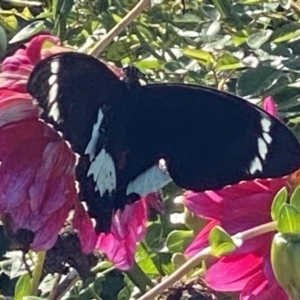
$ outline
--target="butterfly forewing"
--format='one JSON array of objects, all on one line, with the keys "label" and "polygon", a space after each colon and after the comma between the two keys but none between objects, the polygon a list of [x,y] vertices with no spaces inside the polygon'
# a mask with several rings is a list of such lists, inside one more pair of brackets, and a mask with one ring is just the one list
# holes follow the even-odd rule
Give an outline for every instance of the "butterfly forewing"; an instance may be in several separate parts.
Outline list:
[{"label": "butterfly forewing", "polygon": [[102,119],[98,121],[103,123],[108,116],[111,106],[123,97],[125,86],[112,71],[107,68],[105,64],[89,56],[76,53],[60,53],[52,56],[40,62],[35,68],[28,83],[28,90],[37,100],[39,105],[42,109],[41,117],[52,124],[63,132],[64,136],[70,141],[75,150],[82,155],[91,137],[91,131],[99,116],[99,109],[102,110]]},{"label": "butterfly forewing", "polygon": [[56,129],[62,132],[65,139],[70,142],[73,150],[78,153],[81,157],[77,167],[77,178],[80,184],[80,197],[87,202],[91,216],[97,218],[98,227],[102,230],[109,230],[111,213],[113,208],[117,185],[121,185],[118,170],[125,148],[123,139],[124,121],[126,114],[130,115],[129,107],[124,106],[124,98],[130,103],[126,86],[105,64],[89,56],[76,53],[60,53],[52,56],[42,61],[35,67],[28,84],[28,90],[36,99],[42,109],[41,116],[46,122],[53,124]]}]

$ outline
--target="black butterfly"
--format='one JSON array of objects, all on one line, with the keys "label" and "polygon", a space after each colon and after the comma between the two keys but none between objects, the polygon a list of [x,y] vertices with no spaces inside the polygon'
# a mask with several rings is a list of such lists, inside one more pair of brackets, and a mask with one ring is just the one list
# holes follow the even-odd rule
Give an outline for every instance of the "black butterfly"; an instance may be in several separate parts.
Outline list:
[{"label": "black butterfly", "polygon": [[221,188],[227,185],[257,178],[281,177],[298,169],[300,165],[300,148],[297,140],[290,130],[279,121],[262,110],[237,96],[202,86],[183,84],[154,84],[142,86],[132,78],[122,81],[103,63],[87,55],[76,53],[64,53],[51,56],[40,62],[33,71],[28,84],[28,90],[37,100],[42,110],[41,117],[63,133],[65,139],[71,143],[72,149],[81,156],[77,169],[81,198],[87,202],[90,216],[97,219],[96,231],[106,231],[110,229],[111,215],[117,208],[123,208],[125,204],[133,202],[152,191],[156,191],[172,180],[180,187],[196,191]]}]

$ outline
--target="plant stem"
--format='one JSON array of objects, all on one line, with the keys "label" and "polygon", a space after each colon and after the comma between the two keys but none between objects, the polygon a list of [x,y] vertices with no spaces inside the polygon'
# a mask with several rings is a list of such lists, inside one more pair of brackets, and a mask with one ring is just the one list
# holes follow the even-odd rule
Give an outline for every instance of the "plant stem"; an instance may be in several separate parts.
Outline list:
[{"label": "plant stem", "polygon": [[149,279],[149,278],[143,271],[135,261],[133,267],[129,270],[125,272],[126,274],[135,285],[139,288],[142,293],[144,293],[150,288],[148,287],[153,288],[154,286],[153,282]]},{"label": "plant stem", "polygon": [[60,281],[62,276],[61,274],[57,274],[56,279],[55,277],[55,282],[53,287],[48,298],[50,300],[54,300],[55,298],[56,293],[57,295],[57,290],[59,286]]},{"label": "plant stem", "polygon": [[18,0],[3,0],[1,1],[6,2],[14,6],[21,7],[25,7],[42,6],[43,4],[43,3],[39,1],[34,1]]},{"label": "plant stem", "polygon": [[42,275],[44,260],[45,262],[46,251],[41,251],[37,253],[37,262],[34,269],[31,284],[31,288],[30,295],[32,296],[36,296],[38,293],[38,288],[40,281],[41,275]]},{"label": "plant stem", "polygon": [[150,0],[140,0],[138,4],[122,19],[122,21],[115,25],[101,40],[97,42],[94,46],[89,52],[88,54],[94,56],[94,57],[98,57],[103,50],[104,50],[106,46],[108,46],[113,39],[117,36],[135,19],[146,7],[150,6]]},{"label": "plant stem", "polygon": [[58,300],[59,300],[74,286],[76,282],[80,280],[80,278],[76,270],[71,270],[73,271],[69,272],[67,276],[58,287],[56,291],[55,295],[53,295],[53,299]]},{"label": "plant stem", "polygon": [[[171,275],[165,280],[160,283],[137,300],[152,300],[174,284],[179,280],[185,275],[197,266],[204,260],[210,257],[213,257],[212,248],[209,246],[200,251],[198,254],[191,258]],[[239,240],[242,242],[236,247],[241,247],[244,241],[263,234],[270,232],[277,230],[276,229],[277,222],[273,221],[244,231],[236,234],[231,237],[235,240]]]}]

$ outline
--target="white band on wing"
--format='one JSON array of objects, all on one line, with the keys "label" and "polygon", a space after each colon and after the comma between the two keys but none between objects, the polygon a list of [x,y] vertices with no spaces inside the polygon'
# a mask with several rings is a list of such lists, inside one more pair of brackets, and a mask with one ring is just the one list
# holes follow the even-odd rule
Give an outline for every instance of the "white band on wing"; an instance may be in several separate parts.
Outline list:
[{"label": "white band on wing", "polygon": [[101,151],[92,162],[88,171],[88,176],[93,175],[93,178],[96,184],[95,191],[99,190],[100,195],[103,196],[107,191],[111,195],[116,188],[116,176],[115,165],[113,160],[109,153],[106,152],[104,148]]},{"label": "white band on wing", "polygon": [[170,182],[172,181],[172,180],[168,173],[160,168],[159,166],[155,165],[141,174],[127,185],[126,195],[128,195],[134,193],[138,194],[139,196],[143,197],[149,194],[149,193],[158,191],[158,190],[166,185]]}]

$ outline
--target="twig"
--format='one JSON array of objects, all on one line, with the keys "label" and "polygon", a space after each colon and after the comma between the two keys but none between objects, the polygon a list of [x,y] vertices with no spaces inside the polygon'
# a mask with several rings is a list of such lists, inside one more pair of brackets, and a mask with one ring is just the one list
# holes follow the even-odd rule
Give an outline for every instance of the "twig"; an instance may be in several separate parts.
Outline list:
[{"label": "twig", "polygon": [[43,3],[38,1],[34,1],[18,0],[3,0],[1,1],[6,2],[14,6],[22,7],[26,7],[41,6],[43,5]]},{"label": "twig", "polygon": [[150,6],[150,0],[140,0],[140,1],[122,20],[122,21],[115,25],[107,34],[103,36],[101,40],[95,44],[93,48],[90,50],[88,54],[94,56],[94,57],[98,57],[105,48],[106,46],[110,44],[113,39],[117,36],[147,7]]},{"label": "twig", "polygon": [[[190,259],[165,280],[160,283],[137,300],[152,300],[174,284],[190,271],[200,264],[204,260],[210,257],[214,257],[211,247],[206,247],[196,255]],[[243,243],[243,242],[251,238],[276,230],[276,222],[270,222],[250,229],[240,233],[238,233],[232,236],[233,240],[239,240],[239,248]]]},{"label": "twig", "polygon": [[235,69],[232,70],[228,73],[227,74],[225,77],[226,78],[221,79],[217,86],[218,86],[218,90],[224,90],[224,87],[227,81],[228,81],[235,71]]},{"label": "twig", "polygon": [[191,270],[198,266],[200,262],[212,256],[212,251],[211,247],[206,247],[208,248],[205,248],[201,251],[195,256],[189,260],[172,274],[168,278],[157,285],[152,289],[138,299],[139,300],[152,300],[174,284],[179,280]]},{"label": "twig", "polygon": [[48,299],[50,300],[54,300],[56,295],[57,295],[57,290],[59,286],[60,281],[62,276],[61,274],[57,274],[56,278],[55,279],[54,286],[53,286],[49,296]]},{"label": "twig", "polygon": [[76,282],[80,280],[80,278],[76,270],[72,270],[67,276],[61,284],[60,284],[56,290],[56,291],[55,295],[51,296],[56,300],[60,300],[70,289]]},{"label": "twig", "polygon": [[297,3],[298,2],[292,1],[291,2],[291,7],[297,15],[300,15],[300,8]]}]

